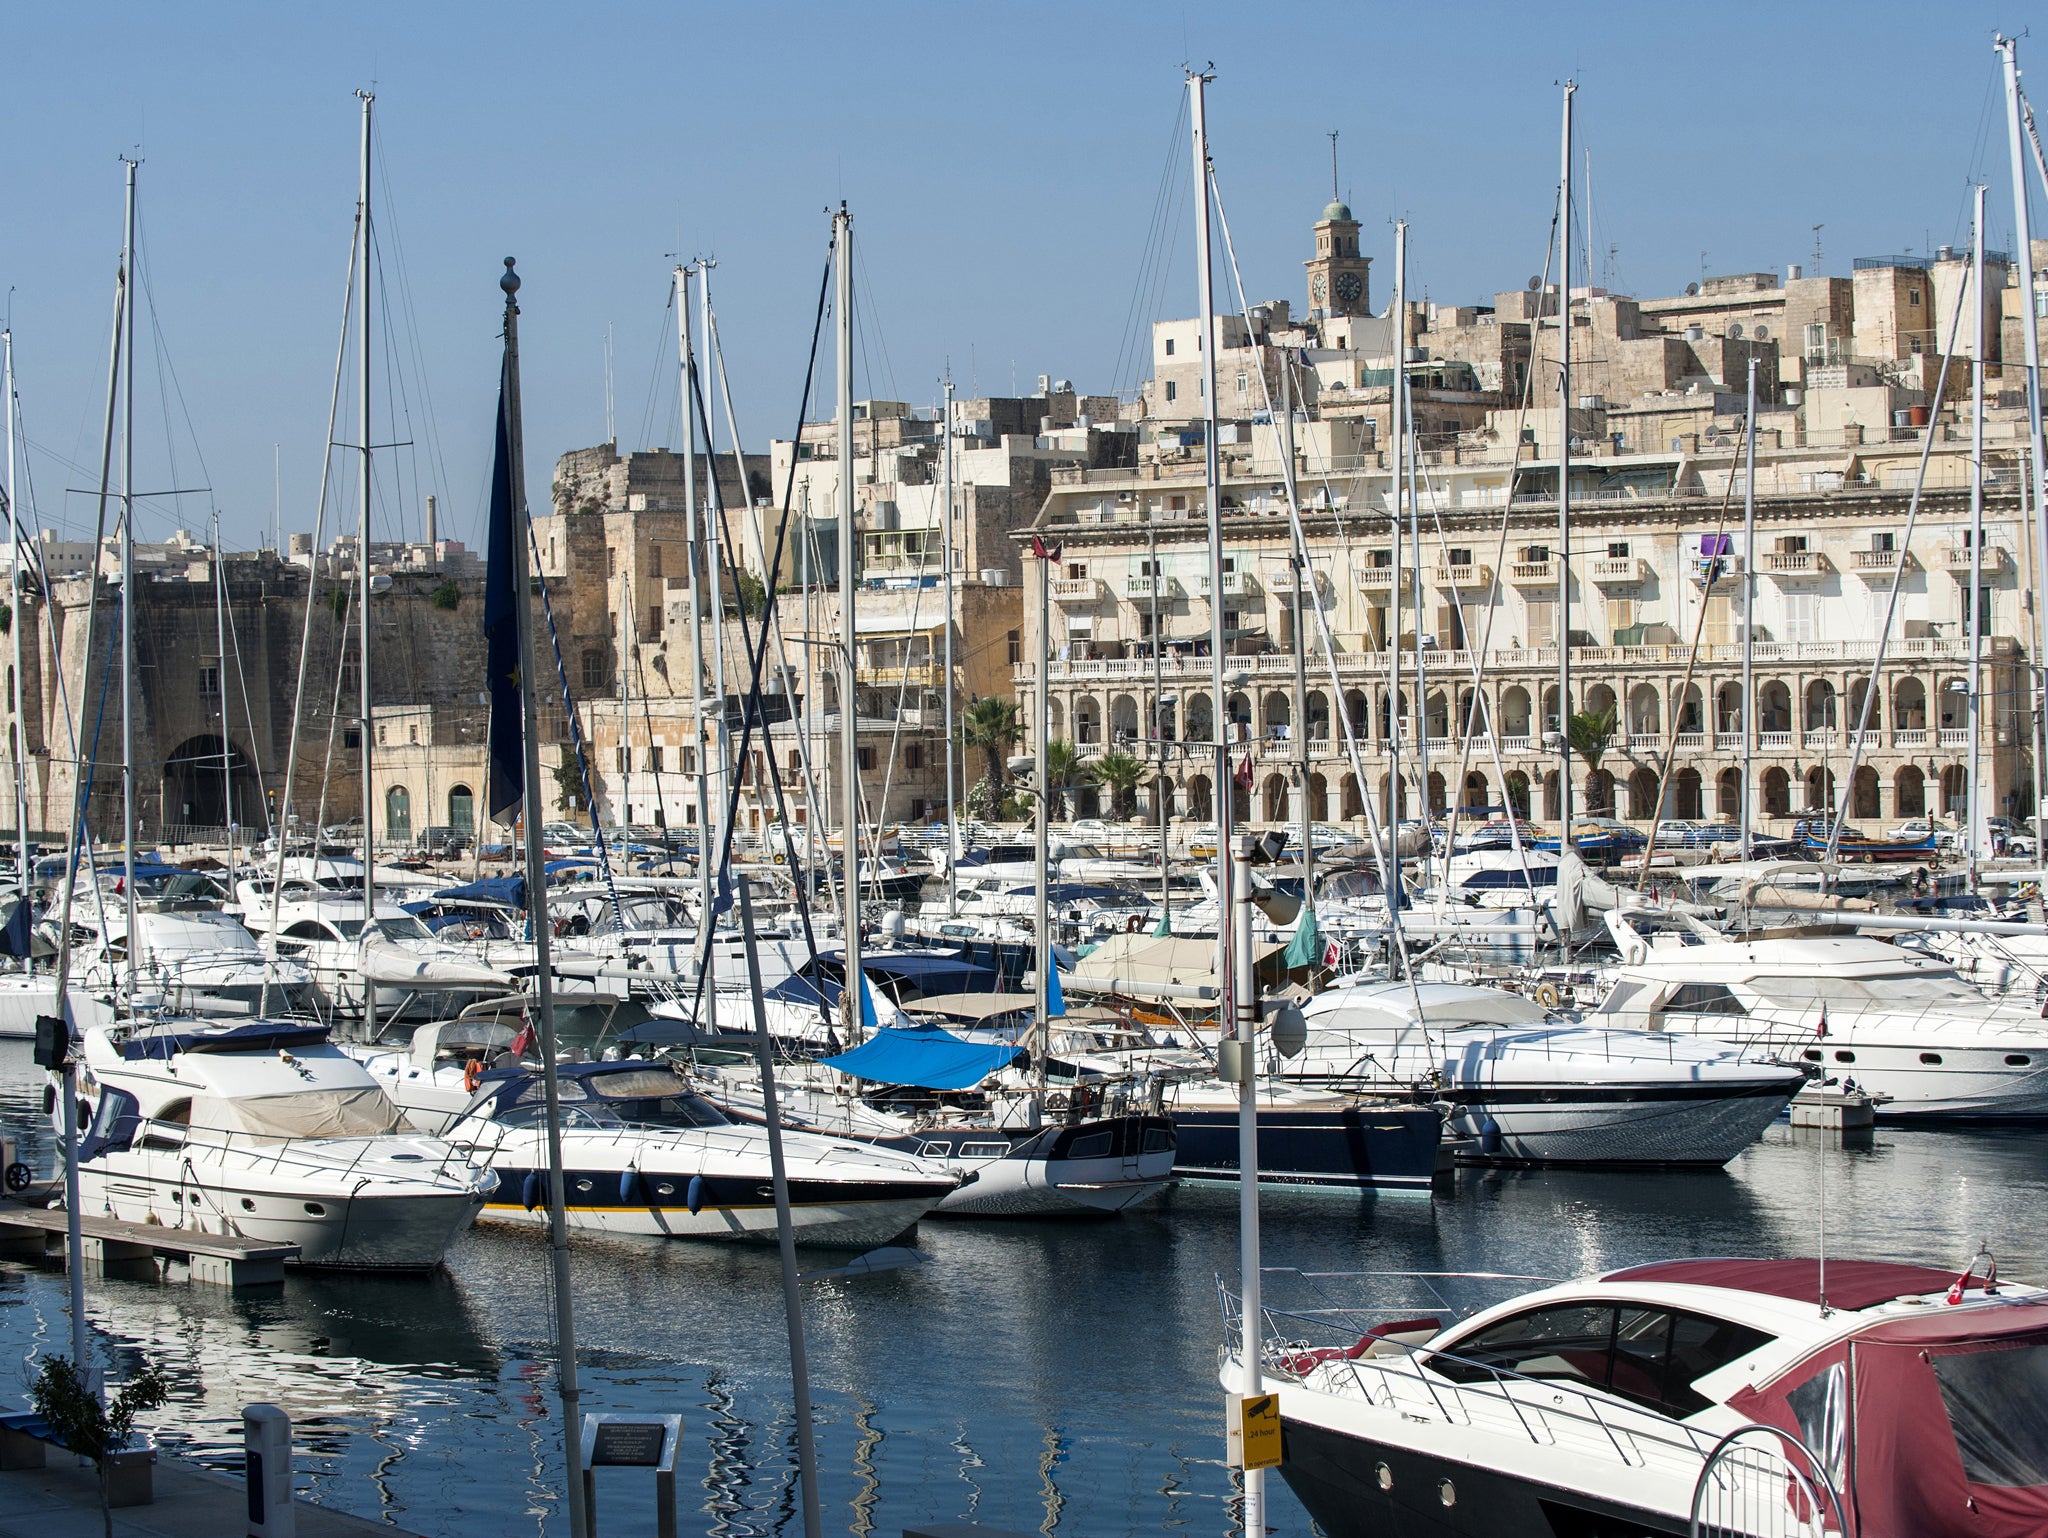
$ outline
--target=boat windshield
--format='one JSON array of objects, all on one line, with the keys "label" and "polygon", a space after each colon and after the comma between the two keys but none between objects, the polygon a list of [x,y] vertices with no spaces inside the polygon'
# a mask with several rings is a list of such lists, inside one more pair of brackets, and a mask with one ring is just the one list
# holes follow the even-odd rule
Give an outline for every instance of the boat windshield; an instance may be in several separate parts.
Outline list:
[{"label": "boat windshield", "polygon": [[1827,1004],[1843,1008],[1899,1011],[1934,1008],[1980,1008],[1986,1000],[1951,972],[1932,972],[1859,979],[1832,977],[1767,977],[1750,979],[1748,984],[1767,1004],[1804,1008]]},{"label": "boat windshield", "polygon": [[710,1104],[686,1090],[673,1070],[655,1067],[629,1067],[588,1076],[584,1084],[598,1099],[591,1109],[602,1118],[623,1124],[675,1127],[701,1127],[727,1125],[727,1118]]},{"label": "boat windshield", "polygon": [[377,928],[384,938],[395,941],[428,940],[433,938],[432,932],[415,916],[408,914],[401,916],[381,917],[376,920]]}]

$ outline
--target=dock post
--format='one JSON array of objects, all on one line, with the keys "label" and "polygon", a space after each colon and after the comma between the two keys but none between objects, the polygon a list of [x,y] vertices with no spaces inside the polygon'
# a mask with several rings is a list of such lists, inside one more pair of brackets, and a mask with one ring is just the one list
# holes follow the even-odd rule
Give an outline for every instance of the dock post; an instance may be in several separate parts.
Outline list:
[{"label": "dock post", "polygon": [[296,1505],[293,1490],[291,1419],[280,1407],[266,1403],[254,1403],[244,1408],[245,1473],[248,1495],[248,1538],[294,1538]]}]

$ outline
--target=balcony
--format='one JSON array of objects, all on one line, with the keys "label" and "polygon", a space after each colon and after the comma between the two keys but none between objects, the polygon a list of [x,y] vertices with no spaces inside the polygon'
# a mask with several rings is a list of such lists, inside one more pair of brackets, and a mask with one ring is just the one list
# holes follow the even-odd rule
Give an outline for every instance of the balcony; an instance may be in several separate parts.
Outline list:
[{"label": "balcony", "polygon": [[1785,579],[1812,579],[1822,577],[1833,570],[1832,562],[1821,552],[1809,550],[1766,552],[1761,556],[1761,568],[1766,574]]},{"label": "balcony", "polygon": [[[1258,579],[1249,572],[1227,571],[1221,575],[1221,592],[1227,596],[1239,596],[1255,594],[1260,590]],[[1210,593],[1212,580],[1210,574],[1203,574],[1198,580],[1198,592],[1205,596]]]},{"label": "balcony", "polygon": [[856,681],[860,686],[889,689],[936,689],[944,686],[944,670],[942,664],[933,661],[883,666],[863,667],[856,669]]},{"label": "balcony", "polygon": [[1483,563],[1468,563],[1450,564],[1440,563],[1435,567],[1434,578],[1437,587],[1462,589],[1475,588],[1491,588],[1494,576],[1493,568]]},{"label": "balcony", "polygon": [[1555,588],[1559,579],[1559,564],[1556,559],[1548,557],[1539,561],[1517,561],[1510,565],[1510,581],[1515,585],[1542,588]]},{"label": "balcony", "polygon": [[1793,734],[1788,731],[1765,731],[1758,734],[1757,742],[1758,750],[1768,752],[1789,752],[1793,746]]},{"label": "balcony", "polygon": [[1162,600],[1170,600],[1179,592],[1177,579],[1168,575],[1132,575],[1126,577],[1124,583],[1124,596],[1127,600],[1146,601],[1156,597]]},{"label": "balcony", "polygon": [[1985,579],[2004,575],[2012,569],[2012,552],[2003,546],[1984,545],[1975,551],[1968,545],[1958,544],[1945,547],[1940,554],[1945,569],[1959,580],[1968,582],[1973,566],[1973,553],[1977,558],[1977,568]]},{"label": "balcony", "polygon": [[1050,584],[1050,595],[1053,601],[1070,606],[1084,606],[1098,602],[1106,595],[1105,586],[1101,579],[1094,577],[1055,578]]},{"label": "balcony", "polygon": [[[1291,563],[1267,565],[1261,579],[1267,591],[1277,595],[1292,596],[1297,590],[1298,571]],[[1302,593],[1317,592],[1327,596],[1330,590],[1329,579],[1324,572],[1311,567],[1308,572],[1308,582],[1300,585]]]},{"label": "balcony", "polygon": [[1938,728],[1938,746],[1944,748],[1965,748],[1969,746],[1970,733],[1967,727],[1944,727]]},{"label": "balcony", "polygon": [[1910,551],[1896,550],[1864,550],[1851,552],[1851,567],[1855,573],[1867,579],[1890,581],[1903,568],[1909,571],[1918,568],[1919,563]]},{"label": "balcony", "polygon": [[1918,748],[1928,746],[1931,734],[1924,728],[1895,729],[1892,735],[1894,748]]},{"label": "balcony", "polygon": [[1709,581],[1724,582],[1741,575],[1744,571],[1743,558],[1737,554],[1730,553],[1710,558],[1696,558],[1689,562],[1689,575],[1696,584],[1706,585]]},{"label": "balcony", "polygon": [[1395,569],[1392,563],[1387,564],[1352,568],[1352,578],[1360,589],[1365,591],[1390,590],[1393,584]]},{"label": "balcony", "polygon": [[1621,586],[1641,583],[1649,578],[1650,570],[1648,561],[1642,557],[1626,556],[1597,558],[1591,564],[1591,577],[1596,584],[1602,586]]}]

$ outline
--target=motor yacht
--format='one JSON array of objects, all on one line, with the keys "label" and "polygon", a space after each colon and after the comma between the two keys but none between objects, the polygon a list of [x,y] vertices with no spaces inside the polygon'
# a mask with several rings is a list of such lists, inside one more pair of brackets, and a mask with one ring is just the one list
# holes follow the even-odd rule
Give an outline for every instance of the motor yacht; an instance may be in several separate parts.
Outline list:
[{"label": "motor yacht", "polygon": [[1537,1001],[1500,989],[1439,982],[1378,982],[1332,988],[1303,1005],[1308,1044],[1296,1057],[1277,1060],[1280,1075],[1303,1084],[1383,1093],[1404,1088],[1449,1106],[1449,1131],[1468,1142],[1462,1157],[1543,1164],[1720,1166],[1736,1155],[1778,1117],[1809,1076],[1805,1067],[1719,1041],[1556,1021]]},{"label": "motor yacht", "polygon": [[[1448,1279],[1275,1275],[1268,1281],[1261,1343],[1262,1377],[1277,1399],[1286,1457],[1278,1473],[1330,1538],[1426,1533],[1441,1538],[1742,1534],[1813,1538],[1845,1534],[2014,1537],[2048,1531],[2048,1438],[2033,1389],[2048,1328],[2048,1294],[1966,1266],[1961,1275],[1920,1265],[1835,1259],[1687,1259],[1637,1266],[1529,1292],[1460,1318],[1444,1317]],[[1242,1385],[1243,1313],[1226,1294],[1224,1386]]]},{"label": "motor yacht", "polygon": [[[761,1128],[736,1123],[692,1089],[689,1080],[668,1062],[630,1060],[558,1065],[562,1153],[568,1223],[580,1229],[689,1238],[774,1242],[777,1230],[767,1135]],[[867,1248],[900,1236],[957,1187],[959,1176],[909,1153],[792,1129],[783,1134],[792,1221],[798,1243]],[[545,1221],[547,1157],[544,1079],[539,1071],[518,1067],[492,1070],[448,1132],[449,1139],[489,1161],[501,1180],[484,1213],[495,1220]]]},{"label": "motor yacht", "polygon": [[1608,993],[1586,1021],[1593,1025],[1712,1037],[1768,1051],[1783,1061],[1808,1063],[1886,1100],[1879,1104],[1883,1119],[2048,1121],[2048,1026],[2029,1002],[1996,1001],[1966,981],[1946,961],[1856,934],[1846,925],[1818,925],[1730,938],[1689,917],[1628,909],[1606,917],[1619,954]]},{"label": "motor yacht", "polygon": [[[453,1015],[482,994],[507,992],[518,986],[509,974],[479,962],[471,951],[437,940],[418,918],[402,908],[379,901],[367,923],[360,897],[327,895],[282,902],[271,946],[279,956],[300,963],[311,972],[330,1011],[346,1018],[361,1016],[370,989],[380,1018]],[[251,916],[252,922],[268,928],[268,911]]]},{"label": "motor yacht", "polygon": [[95,1027],[84,1032],[82,1088],[89,1124],[78,1158],[83,1210],[132,1222],[187,1228],[299,1246],[298,1264],[353,1269],[418,1270],[436,1266],[498,1184],[489,1169],[443,1140],[400,1132],[397,1110],[361,1066],[330,1043],[325,1025],[256,1021],[229,1025],[160,1024],[138,1029]]}]

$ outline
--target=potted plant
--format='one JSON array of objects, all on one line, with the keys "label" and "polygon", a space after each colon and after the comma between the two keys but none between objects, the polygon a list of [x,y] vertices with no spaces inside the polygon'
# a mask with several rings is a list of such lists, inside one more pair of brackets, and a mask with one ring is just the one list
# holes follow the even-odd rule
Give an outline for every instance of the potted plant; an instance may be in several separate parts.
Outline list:
[{"label": "potted plant", "polygon": [[106,1538],[113,1538],[112,1507],[148,1504],[152,1498],[153,1447],[130,1447],[136,1415],[165,1403],[169,1384],[155,1368],[147,1367],[116,1389],[108,1402],[100,1398],[69,1358],[47,1358],[31,1389],[32,1403],[63,1447],[94,1462]]}]

